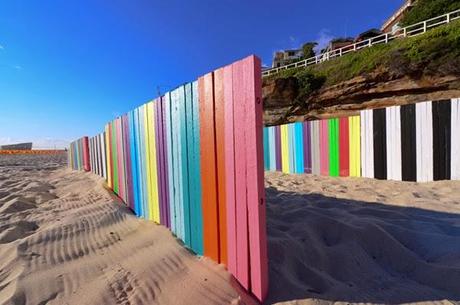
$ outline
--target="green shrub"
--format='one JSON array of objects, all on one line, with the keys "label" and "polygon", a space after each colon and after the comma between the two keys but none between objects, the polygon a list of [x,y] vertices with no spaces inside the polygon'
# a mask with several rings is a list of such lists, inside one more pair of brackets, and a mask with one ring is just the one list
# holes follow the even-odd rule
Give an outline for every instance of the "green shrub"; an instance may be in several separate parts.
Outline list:
[{"label": "green shrub", "polygon": [[401,21],[401,26],[406,26],[421,22],[425,20],[429,19],[460,9],[460,0],[418,0],[413,8],[405,15]]}]

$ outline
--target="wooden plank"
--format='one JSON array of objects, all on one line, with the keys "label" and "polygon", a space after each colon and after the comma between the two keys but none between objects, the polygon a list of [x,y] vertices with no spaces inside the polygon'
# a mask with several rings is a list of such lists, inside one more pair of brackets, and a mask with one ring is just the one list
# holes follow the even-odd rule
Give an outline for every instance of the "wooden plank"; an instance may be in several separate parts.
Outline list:
[{"label": "wooden plank", "polygon": [[174,163],[173,167],[174,181],[174,200],[175,220],[176,234],[179,239],[184,240],[184,233],[183,210],[183,183],[181,175],[181,168],[182,162],[181,158],[180,123],[180,115],[179,111],[180,97],[180,87],[172,92],[171,96],[172,114],[171,112],[172,119],[171,124],[173,147],[173,157]]},{"label": "wooden plank", "polygon": [[264,158],[264,168],[267,172],[268,171],[270,166],[269,161],[269,129],[266,127],[265,126],[263,132]]},{"label": "wooden plank", "polygon": [[390,180],[402,181],[402,167],[401,134],[401,111],[400,106],[393,106],[385,108],[386,114],[386,143],[387,159],[386,157],[387,165],[387,179]]},{"label": "wooden plank", "polygon": [[295,173],[299,174],[304,173],[304,145],[303,140],[304,142],[303,131],[303,125],[301,122],[298,122],[294,123],[294,128],[295,136],[294,134],[295,142],[295,157],[296,155],[295,164]]},{"label": "wooden plank", "polygon": [[454,99],[450,102],[452,103],[451,128],[452,131],[451,136],[451,180],[460,180],[460,99]]},{"label": "wooden plank", "polygon": [[140,212],[139,201],[140,203],[139,194],[138,167],[138,161],[136,145],[136,139],[135,114],[135,110],[128,113],[129,132],[130,134],[129,141],[130,146],[131,166],[132,181],[133,203],[133,209],[135,213],[139,218]]},{"label": "wooden plank", "polygon": [[153,207],[154,203],[152,185],[152,178],[151,159],[150,161],[151,156],[150,152],[151,152],[150,134],[151,130],[150,126],[149,115],[150,110],[148,104],[149,106],[149,102],[142,107],[143,117],[143,137],[144,137],[143,141],[144,145],[143,149],[145,173],[146,179],[146,219],[153,220],[153,212],[154,214]]},{"label": "wooden plank", "polygon": [[[214,80],[213,73],[209,73],[199,79],[199,93],[200,127],[200,144],[201,166],[201,172],[206,174],[201,175],[202,181],[202,191],[203,199],[202,203],[203,211],[204,255],[218,262],[220,257],[219,250],[219,235],[218,212],[217,176],[216,163],[216,142],[215,127]],[[241,172],[237,169],[238,174],[243,175],[245,171]],[[237,160],[240,154],[237,150],[236,155]]]},{"label": "wooden plank", "polygon": [[295,165],[296,161],[295,154],[295,137],[294,124],[290,123],[292,124],[288,124],[288,139],[289,159],[289,173],[295,173]]},{"label": "wooden plank", "polygon": [[445,180],[450,180],[451,158],[451,104],[450,100],[444,100],[440,101],[432,102],[433,138],[433,154],[434,162],[433,177],[434,181]]},{"label": "wooden plank", "polygon": [[128,121],[128,117],[126,113],[122,117],[122,123],[123,137],[124,141],[123,143],[124,153],[125,159],[124,157],[125,177],[126,185],[125,194],[128,206],[134,211],[133,195],[132,188],[132,171],[131,166],[130,143],[130,139]]},{"label": "wooden plank", "polygon": [[432,103],[430,102],[416,103],[416,138],[417,170],[416,168],[418,182],[424,182],[433,181],[433,134],[432,111]]},{"label": "wooden plank", "polygon": [[113,179],[113,191],[118,195],[119,191],[119,187],[118,168],[118,159],[117,142],[116,123],[114,119],[111,124],[111,135],[112,155],[112,159]]},{"label": "wooden plank", "polygon": [[191,229],[190,196],[189,167],[188,142],[189,138],[188,131],[188,125],[192,125],[191,117],[188,112],[187,105],[191,99],[191,89],[190,84],[188,84],[179,88],[179,112],[180,118],[179,125],[180,129],[179,132],[181,144],[181,167],[182,189],[182,207],[183,213],[184,235],[184,243],[190,248],[192,247],[191,238]]},{"label": "wooden plank", "polygon": [[276,153],[277,150],[275,136],[276,138],[275,131],[275,127],[270,127],[269,130],[269,155],[270,161],[269,159],[270,166],[269,170],[274,171],[275,171],[277,166]]},{"label": "wooden plank", "polygon": [[141,174],[140,179],[142,191],[142,217],[148,220],[149,216],[149,199],[147,179],[148,171],[147,164],[146,147],[145,136],[146,132],[145,119],[145,105],[143,105],[138,108],[139,140],[138,138],[139,144],[139,148],[140,172]]},{"label": "wooden plank", "polygon": [[[266,217],[263,160],[262,131],[263,126],[262,115],[263,111],[261,65],[260,60],[254,55],[234,64],[238,73],[237,65],[241,65],[243,72],[244,88],[238,87],[239,83],[237,81],[234,87],[237,104],[240,98],[244,99],[246,112],[245,119],[245,128],[235,130],[245,134],[246,150],[247,213],[249,229],[250,288],[253,294],[261,301],[265,299],[268,289],[268,265],[267,250],[266,227]],[[245,256],[249,255],[246,251]]]},{"label": "wooden plank", "polygon": [[320,174],[325,176],[329,176],[329,145],[328,136],[329,138],[328,131],[328,120],[322,120],[318,123],[320,124],[319,128],[320,150]]},{"label": "wooden plank", "polygon": [[282,171],[282,154],[281,127],[279,126],[275,126],[275,146],[276,150],[275,154],[276,158],[276,170],[278,171]]},{"label": "wooden plank", "polygon": [[320,154],[321,156],[320,147],[320,121],[312,121],[311,124],[311,138],[312,142],[311,143],[312,165],[312,174],[316,175],[320,175],[321,173]]},{"label": "wooden plank", "polygon": [[340,173],[339,158],[339,121],[336,117],[328,120],[328,131],[329,139],[328,137],[329,157],[329,175],[333,177],[338,177]]},{"label": "wooden plank", "polygon": [[[235,164],[235,168],[236,220],[237,265],[237,272],[235,276],[243,287],[249,289],[250,285],[249,266],[248,212],[247,209],[247,174],[246,150],[248,149],[245,130],[246,128],[246,114],[247,116],[245,89],[246,82],[245,75],[245,67],[241,62],[233,64],[233,87],[234,109]],[[285,148],[288,146],[284,143]]]},{"label": "wooden plank", "polygon": [[236,174],[235,159],[236,152],[235,143],[235,127],[233,85],[233,66],[226,66],[224,69],[224,100],[225,122],[224,126],[225,130],[225,155],[227,156],[225,159],[225,168],[227,176],[225,181],[226,185],[227,231],[227,267],[230,273],[236,276],[238,275],[237,266],[237,222],[236,199],[236,183],[235,179]]},{"label": "wooden plank", "polygon": [[192,108],[189,114],[192,114],[192,123],[190,135],[191,140],[191,144],[189,144],[190,160],[190,179],[191,199],[192,221],[191,226],[192,244],[192,248],[198,255],[203,255],[204,251],[203,232],[203,222],[202,199],[201,169],[200,148],[200,126],[199,109],[198,82],[194,82],[192,85],[192,97],[191,104]]},{"label": "wooden plank", "polygon": [[403,181],[417,181],[417,148],[416,141],[417,137],[416,132],[416,108],[415,103],[411,105],[404,105],[400,107],[401,125],[401,163],[402,173],[401,171]]},{"label": "wooden plank", "polygon": [[386,111],[383,107],[383,109],[377,109],[373,110],[373,129],[374,151],[374,177],[377,179],[387,179],[387,161],[386,128]]},{"label": "wooden plank", "polygon": [[108,188],[113,189],[112,166],[112,155],[111,134],[111,127],[109,122],[106,126],[106,149],[107,179]]},{"label": "wooden plank", "polygon": [[304,161],[304,173],[312,173],[312,166],[311,145],[311,122],[307,121],[306,120],[303,124],[303,141]]},{"label": "wooden plank", "polygon": [[155,123],[155,114],[154,101],[147,103],[148,114],[149,134],[149,150],[150,172],[151,193],[152,197],[152,210],[151,214],[152,216],[152,220],[159,224],[160,222],[159,202],[158,193],[158,181],[157,158],[156,136]]},{"label": "wooden plank", "polygon": [[172,113],[172,93],[167,93],[165,96],[165,120],[166,132],[167,154],[167,161],[168,181],[169,199],[170,221],[171,231],[177,235],[176,222],[176,210],[174,190],[175,182],[174,169],[174,159],[173,155],[174,145],[173,139],[172,120],[173,120]]},{"label": "wooden plank", "polygon": [[218,200],[218,214],[219,236],[219,263],[228,264],[227,247],[227,237],[226,194],[226,181],[225,158],[225,108],[224,101],[225,103],[224,80],[224,69],[222,68],[214,71],[214,84],[215,118],[216,153],[217,184],[218,188],[217,192]]},{"label": "wooden plank", "polygon": [[339,173],[341,177],[346,177],[350,176],[350,142],[349,121],[349,117],[343,117],[339,119],[339,169],[340,173]]},{"label": "wooden plank", "polygon": [[106,137],[107,139],[106,133],[106,129],[101,135],[101,142],[102,160],[102,166],[103,176],[107,182],[108,179],[107,168],[107,150]]},{"label": "wooden plank", "polygon": [[125,175],[124,158],[125,160],[123,143],[124,141],[124,137],[122,127],[122,120],[120,116],[117,120],[117,147],[118,151],[119,177],[119,188],[120,192],[119,196],[125,204],[127,202],[126,197],[126,184]]},{"label": "wooden plank", "polygon": [[164,152],[163,143],[162,126],[161,101],[161,97],[159,97],[154,104],[154,114],[155,134],[155,138],[157,151],[156,158],[157,167],[158,185],[158,196],[159,212],[160,224],[167,226],[165,206],[164,189],[164,167],[163,156]]},{"label": "wooden plank", "polygon": [[368,178],[374,178],[374,148],[373,125],[373,110],[365,110],[361,112],[361,143],[362,151],[361,149],[362,171],[362,176]]},{"label": "wooden plank", "polygon": [[290,173],[290,157],[289,150],[288,129],[288,125],[282,125],[280,126],[281,132],[281,153],[282,171],[285,173]]},{"label": "wooden plank", "polygon": [[361,116],[354,116],[349,118],[349,136],[350,154],[349,158],[350,168],[350,177],[361,177]]}]

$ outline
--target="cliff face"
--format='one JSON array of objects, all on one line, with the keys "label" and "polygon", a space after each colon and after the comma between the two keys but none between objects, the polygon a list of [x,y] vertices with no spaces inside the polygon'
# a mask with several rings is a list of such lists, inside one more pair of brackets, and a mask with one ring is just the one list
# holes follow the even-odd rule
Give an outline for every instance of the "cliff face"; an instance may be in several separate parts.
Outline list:
[{"label": "cliff face", "polygon": [[405,76],[395,75],[386,71],[375,71],[373,73],[353,78],[349,80],[335,85],[322,88],[305,97],[299,97],[300,87],[297,78],[292,77],[264,80],[263,85],[264,115],[264,124],[272,125],[309,119],[314,119],[356,114],[359,110],[371,108],[385,107],[391,105],[401,105],[423,101],[437,100],[460,97],[460,79],[459,75],[427,76]]}]

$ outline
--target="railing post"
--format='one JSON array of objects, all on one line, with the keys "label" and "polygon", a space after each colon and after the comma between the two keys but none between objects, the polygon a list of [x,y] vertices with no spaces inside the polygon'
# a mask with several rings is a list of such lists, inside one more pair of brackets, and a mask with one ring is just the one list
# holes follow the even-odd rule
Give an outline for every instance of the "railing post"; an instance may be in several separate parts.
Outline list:
[{"label": "railing post", "polygon": [[448,13],[447,16],[447,23],[450,23],[450,13]]},{"label": "railing post", "polygon": [[369,39],[369,41],[368,46],[371,47],[372,45],[372,39]]},{"label": "railing post", "polygon": [[339,52],[340,54],[340,58],[342,55],[342,49],[341,47],[339,51],[341,52]]},{"label": "railing post", "polygon": [[407,37],[407,30],[406,26],[403,30],[403,36],[406,37]]},{"label": "railing post", "polygon": [[385,43],[388,43],[389,34],[387,33],[386,32],[385,39]]},{"label": "railing post", "polygon": [[423,32],[425,33],[427,30],[427,23],[428,22],[424,21],[423,26]]},{"label": "railing post", "polygon": [[353,50],[356,51],[356,42],[353,46]]}]

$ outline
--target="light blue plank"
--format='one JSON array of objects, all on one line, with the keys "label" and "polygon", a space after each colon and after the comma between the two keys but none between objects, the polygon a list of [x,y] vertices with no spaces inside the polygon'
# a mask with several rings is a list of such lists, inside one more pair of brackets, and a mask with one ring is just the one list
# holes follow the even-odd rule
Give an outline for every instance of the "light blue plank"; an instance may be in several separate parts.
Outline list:
[{"label": "light blue plank", "polygon": [[268,127],[264,127],[263,130],[263,142],[264,160],[264,168],[266,171],[269,170],[269,148],[269,140],[268,131]]},{"label": "light blue plank", "polygon": [[192,104],[193,100],[192,93],[192,84],[189,83],[184,86],[184,100],[181,104],[181,127],[182,165],[183,184],[184,212],[184,230],[185,244],[191,248],[192,248],[191,226],[191,219],[193,215],[191,212],[191,201],[192,197],[191,184],[191,159],[193,151],[193,111]]},{"label": "light blue plank", "polygon": [[275,127],[270,127],[269,133],[269,137],[270,155],[270,170],[272,171],[276,171],[276,147],[275,142],[276,144],[275,137]]},{"label": "light blue plank", "polygon": [[165,125],[166,129],[165,131],[166,135],[167,155],[168,176],[169,196],[170,220],[171,230],[177,237],[176,220],[175,202],[174,189],[175,185],[174,178],[174,163],[173,152],[174,146],[172,134],[172,100],[171,95],[173,95],[169,92],[165,94],[164,106],[165,108],[165,118],[166,116]]},{"label": "light blue plank", "polygon": [[130,137],[129,135],[130,143],[131,162],[132,180],[133,197],[134,203],[134,211],[137,216],[140,216],[141,209],[140,208],[140,203],[138,174],[137,151],[136,146],[137,136],[136,138],[135,117],[135,111],[128,112],[129,129]]}]

